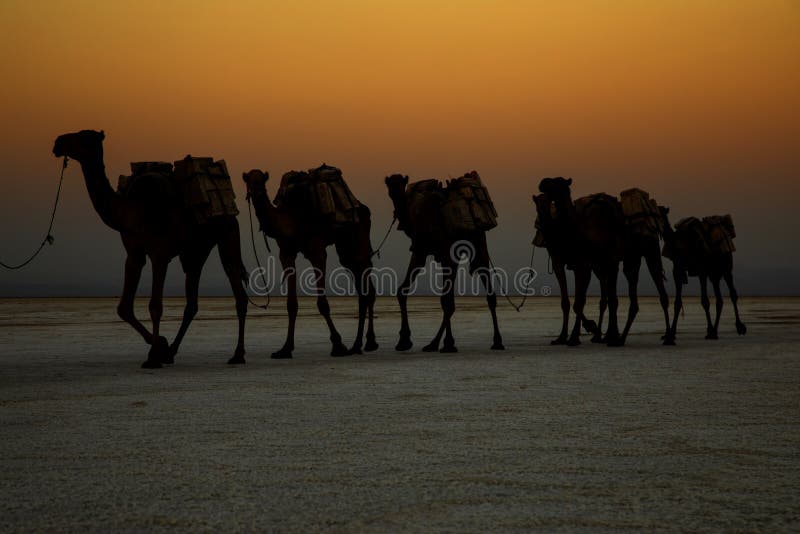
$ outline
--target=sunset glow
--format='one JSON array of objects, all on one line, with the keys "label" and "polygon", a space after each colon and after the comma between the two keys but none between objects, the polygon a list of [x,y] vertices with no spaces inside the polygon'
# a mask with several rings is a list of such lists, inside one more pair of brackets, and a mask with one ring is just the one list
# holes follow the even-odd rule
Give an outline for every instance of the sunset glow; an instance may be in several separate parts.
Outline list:
[{"label": "sunset glow", "polygon": [[[307,168],[325,161],[343,168],[353,191],[376,212],[375,235],[392,216],[382,177],[398,171],[416,178],[453,176],[477,168],[497,200],[501,224],[491,237],[510,264],[524,260],[513,251],[530,242],[535,182],[543,176],[573,176],[578,194],[640,185],[680,215],[733,212],[739,222],[741,259],[747,265],[763,255],[787,254],[772,244],[790,235],[766,206],[789,210],[788,199],[800,196],[796,173],[800,165],[800,4],[793,1],[600,2],[459,1],[225,2],[205,1],[34,2],[7,0],[0,7],[0,152],[2,159],[3,254],[23,254],[42,224],[18,233],[19,221],[40,221],[46,212],[57,166],[49,151],[59,133],[86,128],[106,130],[106,163],[113,182],[132,159],[176,159],[188,153],[226,158],[234,175],[258,166],[277,175],[293,168]],[[75,170],[60,222],[84,236],[108,232],[92,212]],[[797,253],[775,259],[783,267],[798,266]],[[407,245],[397,241],[397,259]]]}]

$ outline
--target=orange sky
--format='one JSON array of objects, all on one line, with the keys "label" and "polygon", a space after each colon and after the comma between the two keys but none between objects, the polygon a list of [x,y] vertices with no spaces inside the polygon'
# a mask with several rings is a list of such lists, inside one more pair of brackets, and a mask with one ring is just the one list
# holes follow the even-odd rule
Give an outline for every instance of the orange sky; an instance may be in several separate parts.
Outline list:
[{"label": "orange sky", "polygon": [[[49,152],[57,134],[84,128],[106,129],[108,169],[112,180],[134,159],[177,159],[188,153],[226,158],[233,173],[259,166],[277,175],[291,168],[307,168],[325,161],[343,168],[353,190],[377,212],[375,241],[391,211],[381,177],[401,171],[418,178],[457,175],[474,168],[481,173],[498,202],[502,225],[492,234],[501,247],[517,248],[529,234],[530,196],[539,178],[552,175],[573,176],[578,194],[640,185],[680,215],[730,211],[748,223],[739,240],[744,261],[756,264],[759,256],[783,253],[777,241],[790,235],[768,206],[792,207],[787,200],[800,197],[797,175],[800,159],[800,3],[790,0],[644,2],[639,0],[554,2],[469,0],[339,1],[59,1],[37,2],[5,0],[0,5],[0,147],[4,194],[0,200],[3,257],[24,255],[30,241],[37,242],[58,169]],[[73,170],[61,222],[78,235],[104,233]],[[799,256],[792,251],[781,265],[800,268]]]}]

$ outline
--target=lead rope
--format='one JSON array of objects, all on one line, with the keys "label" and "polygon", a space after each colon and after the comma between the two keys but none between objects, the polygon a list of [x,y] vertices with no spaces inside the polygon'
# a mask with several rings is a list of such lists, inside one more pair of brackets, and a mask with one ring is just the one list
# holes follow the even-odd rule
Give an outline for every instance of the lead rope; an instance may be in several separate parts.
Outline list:
[{"label": "lead rope", "polygon": [[51,233],[54,225],[54,220],[56,213],[63,181],[64,175],[68,162],[68,157],[64,156],[63,162],[55,199],[46,236],[33,254],[25,261],[17,265],[11,265],[0,261],[0,266],[9,270],[15,270],[23,268],[33,261],[40,253],[46,244],[53,244],[54,238]]},{"label": "lead rope", "polygon": [[[530,275],[524,291],[523,298],[519,305],[514,304],[514,303],[508,295],[507,292],[502,295],[515,310],[515,311],[519,312],[524,305],[529,294],[530,286],[534,278],[533,273],[534,273],[533,266],[535,250],[535,245],[532,245],[531,255],[528,270]],[[493,274],[496,269],[490,257],[489,262],[493,272]]]},{"label": "lead rope", "polygon": [[370,258],[377,255],[378,258],[380,258],[380,251],[383,246],[388,238],[392,229],[394,225],[397,220],[396,214],[395,214],[384,236],[377,249],[371,253]]},{"label": "lead rope", "polygon": [[[273,288],[267,288],[266,279],[265,274],[260,262],[255,243],[251,201],[249,191],[246,197],[248,205],[249,222],[252,250],[258,267],[261,274],[262,281],[266,290],[266,303],[262,305],[255,303],[249,294],[247,297],[250,304],[259,309],[267,310],[270,304],[270,294]],[[262,233],[268,253],[271,252],[266,235]]]}]

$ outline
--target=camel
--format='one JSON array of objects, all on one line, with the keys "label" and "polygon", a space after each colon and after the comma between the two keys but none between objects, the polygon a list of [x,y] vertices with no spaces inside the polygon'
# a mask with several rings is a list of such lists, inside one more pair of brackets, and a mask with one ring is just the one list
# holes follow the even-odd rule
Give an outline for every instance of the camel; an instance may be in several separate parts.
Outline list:
[{"label": "camel", "polygon": [[[586,295],[592,272],[598,277],[601,287],[601,300],[608,304],[609,325],[604,341],[611,346],[619,346],[625,342],[618,330],[617,317],[618,300],[616,289],[620,261],[623,257],[623,219],[619,202],[613,197],[601,194],[579,199],[580,209],[572,202],[570,187],[573,179],[556,178],[543,178],[539,185],[540,195],[534,195],[533,199],[537,209],[537,224],[552,260],[554,270],[560,289],[563,319],[561,333],[550,344],[580,345],[580,326],[594,334],[595,341],[600,334],[597,323],[586,318],[584,311]],[[565,269],[573,269],[575,278],[573,310],[577,320],[568,338],[569,311],[570,305]]]},{"label": "camel", "polygon": [[[202,225],[196,223],[175,182],[153,174],[141,176],[124,195],[114,191],[106,175],[103,154],[104,132],[85,130],[59,136],[55,141],[53,152],[56,157],[68,157],[80,163],[90,199],[101,220],[112,229],[119,232],[127,254],[123,291],[117,309],[118,316],[132,326],[151,347],[147,358],[142,364],[142,368],[159,368],[164,363],[172,363],[187,329],[198,310],[198,296],[200,275],[210,252],[216,246],[235,297],[238,320],[238,341],[233,356],[228,360],[229,364],[245,364],[244,333],[247,299],[243,283],[245,273],[241,257],[238,221],[232,216],[219,216]],[[163,287],[169,263],[177,255],[185,272],[186,302],[182,322],[172,345],[159,333],[163,307]],[[142,270],[148,257],[152,263],[152,287],[149,309],[152,322],[152,333],[135,317],[133,304]]]},{"label": "camel", "polygon": [[[270,355],[274,359],[290,359],[295,346],[295,324],[298,311],[296,259],[298,253],[303,254],[310,262],[316,273],[317,307],[327,324],[332,345],[331,356],[337,357],[362,353],[365,318],[369,317],[363,351],[370,352],[378,349],[373,326],[375,291],[370,275],[372,267],[372,249],[370,240],[371,214],[369,208],[362,204],[358,207],[358,222],[339,226],[293,211],[282,205],[278,207],[272,203],[266,190],[269,173],[255,169],[243,174],[248,196],[252,202],[262,231],[277,242],[280,251],[279,255],[288,289],[287,308],[289,322],[286,340],[282,348]],[[331,318],[329,304],[325,294],[326,248],[334,244],[341,264],[353,273],[357,285],[359,308],[358,328],[355,341],[351,348],[347,349]]]},{"label": "camel", "polygon": [[[671,329],[669,315],[669,299],[665,286],[664,270],[661,258],[660,242],[659,235],[635,231],[634,225],[625,224],[623,231],[623,271],[628,285],[629,307],[627,320],[620,338],[620,345],[624,344],[626,340],[639,309],[638,298],[638,282],[642,259],[644,259],[659,296],[659,301],[663,311],[665,322],[665,333],[662,338],[664,345],[674,345],[675,341]],[[600,305],[600,312],[598,322],[598,331],[591,341],[596,342],[604,341],[601,335],[603,318],[607,304],[607,299],[601,294]]]},{"label": "camel", "polygon": [[[670,225],[668,208],[660,207],[665,233],[664,256],[673,260],[673,276],[676,290],[671,331],[672,338],[676,338],[678,317],[682,307],[682,297],[683,285],[688,283],[688,276],[697,276],[700,282],[701,304],[704,309],[707,321],[707,332],[705,339],[718,340],[718,330],[721,314],[724,304],[720,286],[720,279],[725,280],[734,309],[736,330],[739,335],[746,335],[747,327],[741,320],[738,307],[738,294],[733,281],[733,252],[720,252],[710,246],[705,226],[699,219],[694,219],[687,225],[679,224],[675,229]],[[716,315],[712,323],[707,285],[709,278],[713,286],[716,302]]]},{"label": "camel", "polygon": [[[455,282],[461,251],[467,252],[470,263],[469,274],[477,273],[487,292],[486,297],[493,324],[493,339],[492,350],[504,350],[496,313],[496,296],[492,288],[490,261],[485,231],[455,232],[449,231],[441,207],[444,197],[441,191],[432,191],[425,193],[421,201],[416,202],[411,213],[407,191],[408,176],[395,174],[384,178],[394,207],[394,214],[399,223],[398,230],[404,231],[411,240],[411,256],[405,277],[398,289],[397,296],[401,312],[401,328],[395,350],[406,351],[413,346],[408,318],[407,305],[408,292],[417,276],[423,269],[428,256],[433,256],[434,260],[442,266],[445,277],[443,293],[440,297],[443,319],[438,331],[430,343],[423,347],[423,352],[439,351],[445,353],[457,352],[452,330],[451,320],[455,310]],[[444,334],[442,349],[438,348]]]}]

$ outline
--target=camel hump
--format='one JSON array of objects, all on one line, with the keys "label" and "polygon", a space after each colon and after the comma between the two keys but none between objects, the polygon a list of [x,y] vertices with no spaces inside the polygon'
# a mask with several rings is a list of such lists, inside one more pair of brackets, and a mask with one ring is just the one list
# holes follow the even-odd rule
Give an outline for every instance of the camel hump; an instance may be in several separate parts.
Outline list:
[{"label": "camel hump", "polygon": [[[163,181],[171,183],[173,179],[173,167],[171,163],[159,161],[130,162],[131,175],[120,175],[118,180],[117,191],[123,195],[128,195],[139,185],[143,183],[143,178],[148,177],[147,182],[161,182],[162,190],[164,185]],[[165,192],[158,193],[158,191],[151,193],[158,196],[164,196]]]},{"label": "camel hump", "polygon": [[575,209],[579,215],[585,215],[591,210],[596,208],[605,209],[612,211],[621,210],[620,202],[614,197],[605,193],[596,193],[579,198],[574,201]]}]

